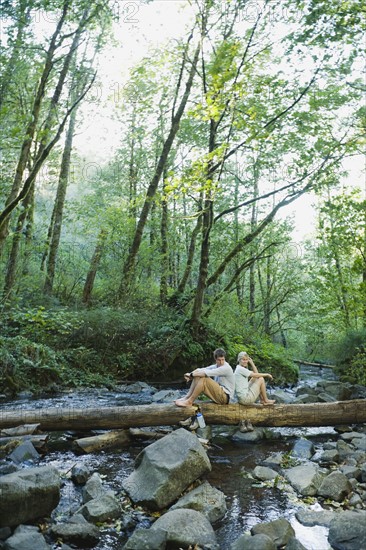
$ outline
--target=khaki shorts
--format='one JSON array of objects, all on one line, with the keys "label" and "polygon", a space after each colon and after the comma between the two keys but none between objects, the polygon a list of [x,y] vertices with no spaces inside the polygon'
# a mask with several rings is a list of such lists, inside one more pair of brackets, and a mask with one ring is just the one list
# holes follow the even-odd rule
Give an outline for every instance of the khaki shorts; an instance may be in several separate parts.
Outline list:
[{"label": "khaki shorts", "polygon": [[260,381],[258,378],[250,381],[248,391],[246,395],[241,397],[238,397],[238,402],[241,404],[251,404],[255,402],[258,398],[260,393]]},{"label": "khaki shorts", "polygon": [[213,401],[218,404],[226,404],[229,402],[230,396],[224,391],[223,387],[211,378],[210,377],[202,378],[203,392]]}]

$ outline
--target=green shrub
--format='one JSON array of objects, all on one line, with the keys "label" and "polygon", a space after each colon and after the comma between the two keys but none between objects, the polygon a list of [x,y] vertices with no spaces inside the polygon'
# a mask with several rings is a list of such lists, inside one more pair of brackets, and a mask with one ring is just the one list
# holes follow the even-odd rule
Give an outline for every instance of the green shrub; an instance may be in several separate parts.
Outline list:
[{"label": "green shrub", "polygon": [[42,344],[37,344],[21,336],[12,338],[0,337],[0,389],[3,391],[11,390],[13,393],[25,389],[45,389],[51,385],[61,380],[60,372],[63,362],[62,357],[50,348]]},{"label": "green shrub", "polygon": [[343,364],[343,368],[339,369],[339,373],[341,381],[345,381],[354,384],[358,384],[366,386],[366,346],[361,346],[360,348],[356,348],[354,355],[348,364],[347,363]]},{"label": "green shrub", "polygon": [[273,384],[278,385],[297,383],[299,374],[299,370],[292,360],[288,351],[281,346],[264,339],[254,342],[253,341],[244,343],[240,337],[235,337],[229,347],[230,355],[233,359],[232,366],[236,365],[237,354],[241,351],[246,351],[253,360],[259,372],[270,372],[273,376]]}]

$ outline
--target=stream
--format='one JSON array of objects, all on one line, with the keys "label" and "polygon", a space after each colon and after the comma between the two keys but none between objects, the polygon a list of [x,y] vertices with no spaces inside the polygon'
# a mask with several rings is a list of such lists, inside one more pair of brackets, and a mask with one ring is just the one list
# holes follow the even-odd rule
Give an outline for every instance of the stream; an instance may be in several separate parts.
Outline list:
[{"label": "stream", "polygon": [[[332,427],[310,428],[271,428],[276,438],[250,444],[236,443],[224,435],[234,427],[213,427],[213,441],[207,452],[212,465],[212,471],[205,477],[209,483],[225,493],[228,511],[225,518],[213,525],[221,550],[228,550],[231,543],[257,523],[285,518],[291,522],[298,540],[309,550],[331,550],[327,540],[328,529],[324,527],[305,527],[296,520],[295,512],[305,505],[291,493],[250,478],[243,474],[243,469],[250,472],[274,452],[290,452],[297,440],[302,437],[310,438],[316,449],[325,441],[337,439],[337,433]],[[136,440],[128,449],[100,452],[96,454],[77,455],[71,449],[71,441],[76,433],[51,433],[47,447],[48,452],[38,460],[40,465],[48,464],[53,465],[63,474],[62,498],[52,517],[60,521],[67,518],[81,506],[81,489],[72,483],[67,474],[76,463],[87,465],[92,472],[97,471],[102,475],[105,485],[121,495],[122,482],[133,470],[135,457],[147,443]],[[30,409],[49,407],[90,407],[119,406],[133,404],[146,404],[151,402],[151,393],[142,391],[138,394],[122,393],[115,389],[90,389],[65,392],[50,397],[34,398],[25,394],[12,401],[1,401],[1,407]],[[95,550],[116,550],[121,548],[131,534],[131,528],[115,523],[101,528],[101,539]],[[335,379],[331,369],[302,366],[300,370],[300,380],[298,385],[315,385],[319,379]],[[138,527],[148,527],[152,519],[141,509]],[[285,391],[294,394],[296,387]],[[0,457],[0,465],[6,461]],[[318,504],[312,504],[317,509]]]}]

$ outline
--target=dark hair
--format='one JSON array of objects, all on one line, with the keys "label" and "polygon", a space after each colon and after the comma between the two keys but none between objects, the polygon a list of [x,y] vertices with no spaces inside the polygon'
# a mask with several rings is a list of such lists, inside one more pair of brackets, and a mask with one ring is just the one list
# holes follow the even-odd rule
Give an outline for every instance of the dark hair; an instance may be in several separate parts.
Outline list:
[{"label": "dark hair", "polygon": [[226,351],[221,348],[219,348],[215,350],[213,356],[214,354],[214,358],[216,359],[220,357],[226,357]]}]

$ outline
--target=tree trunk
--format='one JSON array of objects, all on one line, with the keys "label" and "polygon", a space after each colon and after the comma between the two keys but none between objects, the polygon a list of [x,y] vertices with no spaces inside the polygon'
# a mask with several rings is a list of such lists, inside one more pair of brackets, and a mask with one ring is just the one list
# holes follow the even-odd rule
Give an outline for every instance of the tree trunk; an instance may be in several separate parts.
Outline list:
[{"label": "tree trunk", "polygon": [[101,229],[98,238],[94,253],[91,262],[89,271],[87,275],[84,287],[83,292],[82,302],[87,305],[90,303],[93,288],[96,275],[100,262],[104,248],[105,242],[108,234],[105,229]]},{"label": "tree trunk", "polygon": [[166,192],[165,189],[165,184],[163,181],[163,195],[161,207],[162,208],[161,217],[160,234],[161,232],[161,265],[160,288],[160,300],[162,304],[166,304],[167,300],[168,292],[168,287],[167,280],[169,272],[169,262],[168,239],[168,205],[167,201],[165,197]]},{"label": "tree trunk", "polygon": [[[211,181],[206,192],[206,196],[203,207],[202,224],[202,235],[200,261],[197,285],[191,316],[191,323],[194,330],[198,329],[202,313],[205,292],[207,285],[208,271],[210,255],[210,235],[213,223],[213,203],[212,194],[213,182]],[[208,149],[208,153],[211,154],[216,150],[216,135],[218,126],[216,120],[210,119],[210,128]],[[207,181],[211,165],[209,161],[207,168]]]},{"label": "tree trunk", "polygon": [[45,294],[52,294],[59,245],[61,234],[63,214],[68,182],[69,178],[72,147],[76,121],[76,116],[77,108],[70,115],[69,125],[66,137],[62,158],[58,185],[54,207],[51,219],[52,226],[49,231],[51,235],[44,288]]},{"label": "tree trunk", "polygon": [[[146,405],[102,408],[72,408],[62,407],[31,410],[20,409],[7,411],[3,409],[0,418],[0,428],[12,427],[25,423],[39,423],[42,430],[56,431],[60,430],[121,429],[129,427],[175,425],[195,414],[197,407],[180,408],[172,404],[150,404]],[[361,423],[366,422],[366,400],[356,400],[325,403],[289,404],[281,404],[269,406],[255,405],[242,406],[237,404],[221,405],[210,403],[200,403],[200,408],[208,425],[236,425],[243,419],[250,419],[255,426],[285,426],[289,427],[302,426],[331,426],[352,423]]]},{"label": "tree trunk", "polygon": [[200,47],[197,46],[190,70],[185,90],[176,114],[172,117],[172,121],[169,133],[164,143],[160,157],[153,177],[148,187],[145,199],[136,228],[130,251],[123,267],[119,293],[120,298],[129,291],[133,279],[136,260],[139,250],[144,230],[151,208],[153,199],[156,193],[161,176],[166,166],[167,159],[179,128],[181,119],[185,109],[190,93],[192,87],[198,61]]},{"label": "tree trunk", "polygon": [[[255,324],[255,313],[256,303],[255,290],[256,292],[255,283],[255,262],[249,267],[249,321],[252,326],[256,325]],[[254,165],[253,184],[253,198],[256,199],[258,196],[258,179],[257,160]],[[252,205],[251,220],[251,231],[252,233],[257,225],[257,203],[258,202],[254,201]],[[250,254],[252,257],[255,253],[255,248],[252,242],[250,248]]]},{"label": "tree trunk", "polygon": [[[70,0],[65,0],[61,17],[52,36],[46,57],[43,70],[33,105],[30,120],[25,133],[25,137],[21,149],[11,191],[5,205],[6,208],[15,200],[20,188],[28,160],[33,140],[41,110],[42,101],[45,94],[47,81],[53,66],[53,59],[57,46],[57,41],[66,17],[68,9],[70,4]],[[9,215],[0,223],[0,251],[1,251],[8,233]]]},{"label": "tree trunk", "polygon": [[34,183],[30,191],[23,201],[23,208],[18,218],[17,225],[13,235],[12,244],[7,266],[3,295],[7,300],[11,298],[16,280],[16,276],[18,264],[19,250],[20,250],[21,240],[23,234],[23,230],[28,214],[33,202],[34,194]]}]

